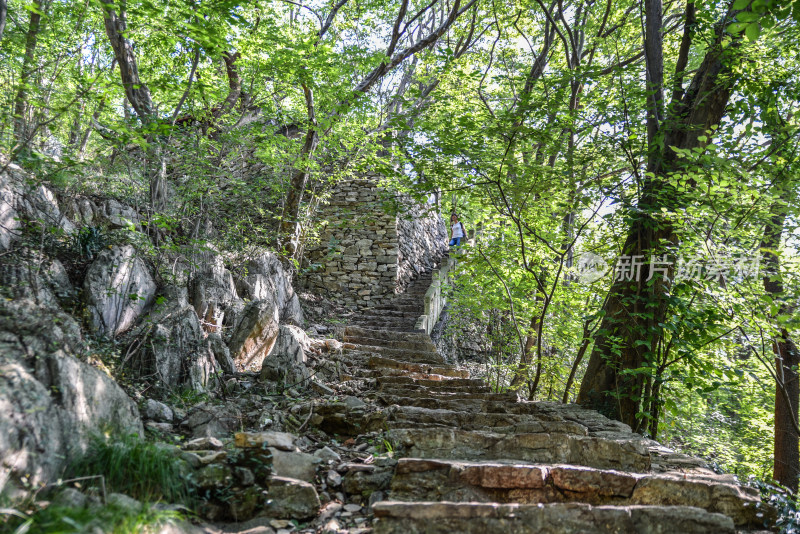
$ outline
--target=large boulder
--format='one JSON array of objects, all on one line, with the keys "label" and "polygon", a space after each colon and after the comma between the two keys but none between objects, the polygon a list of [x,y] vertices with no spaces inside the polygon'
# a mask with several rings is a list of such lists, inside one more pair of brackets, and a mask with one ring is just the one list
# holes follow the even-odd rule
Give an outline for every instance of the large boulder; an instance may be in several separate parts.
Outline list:
[{"label": "large boulder", "polygon": [[0,491],[18,478],[26,476],[35,484],[47,481],[59,475],[67,463],[85,453],[91,434],[106,431],[142,434],[143,428],[136,405],[114,381],[101,371],[76,358],[83,350],[80,328],[76,321],[58,308],[51,287],[32,268],[27,285],[14,284],[17,278],[12,269],[0,269],[0,285],[4,293],[0,303],[0,436]]},{"label": "large boulder", "polygon": [[43,185],[30,184],[28,176],[20,167],[0,160],[0,224],[0,249],[6,250],[10,247],[12,242],[18,239],[24,222],[38,223],[48,228],[58,229],[66,234],[71,234],[75,231],[75,227],[72,223],[60,210],[55,196],[52,191]]},{"label": "large boulder", "polygon": [[189,300],[203,323],[204,330],[211,332],[221,332],[224,326],[232,326],[243,307],[244,303],[237,293],[233,277],[230,271],[225,268],[220,257],[212,255],[208,260],[200,263],[197,271],[191,278],[189,282]]},{"label": "large boulder", "polygon": [[84,289],[87,301],[92,317],[93,326],[96,331],[111,337],[130,329],[141,315],[153,302],[157,286],[145,263],[138,255],[133,246],[125,245],[101,252],[89,268],[84,283]]},{"label": "large boulder", "polygon": [[270,299],[252,301],[247,305],[240,316],[232,332],[229,344],[230,354],[237,367],[244,370],[259,370],[264,360],[273,348],[278,337],[279,325],[279,310],[274,300]]},{"label": "large boulder", "polygon": [[175,294],[164,298],[164,302],[154,308],[142,323],[126,337],[130,339],[129,350],[133,355],[132,362],[133,369],[138,375],[155,377],[159,389],[171,389],[186,385],[197,391],[204,391],[215,386],[218,373],[222,369],[217,362],[211,341],[207,339],[194,308],[186,302],[185,295]]},{"label": "large boulder", "polygon": [[277,256],[271,252],[264,252],[251,259],[240,268],[242,275],[237,281],[239,292],[245,299],[254,300],[274,299],[279,309],[281,322],[293,324],[300,326],[303,324],[303,316],[298,297],[292,286],[292,278],[290,272],[286,270]]},{"label": "large boulder", "polygon": [[306,365],[307,359],[306,353],[311,349],[311,340],[302,329],[293,325],[281,325],[275,345],[264,360],[261,369],[261,380],[279,382],[287,386],[300,385],[309,380],[310,374]]}]

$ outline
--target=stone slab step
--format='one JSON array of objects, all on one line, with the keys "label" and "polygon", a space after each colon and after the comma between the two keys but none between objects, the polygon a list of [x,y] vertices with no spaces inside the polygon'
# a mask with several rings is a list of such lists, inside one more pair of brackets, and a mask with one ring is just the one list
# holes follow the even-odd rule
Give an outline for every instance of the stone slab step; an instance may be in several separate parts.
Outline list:
[{"label": "stone slab step", "polygon": [[419,385],[429,387],[436,387],[441,385],[450,386],[481,387],[489,389],[484,380],[475,378],[451,378],[444,380],[432,380],[401,376],[394,377],[386,377],[378,379],[377,384],[380,385],[390,384],[397,385],[405,384],[412,385]]},{"label": "stone slab step", "polygon": [[397,360],[380,356],[371,356],[367,364],[369,368],[376,369],[391,369],[424,375],[438,375],[457,378],[469,378],[469,373],[467,370],[458,368],[452,365],[443,363],[434,364],[428,363],[422,363]]},{"label": "stone slab step", "polygon": [[414,406],[402,405],[395,405],[387,409],[390,424],[396,427],[446,426],[459,428],[463,430],[488,430],[498,433],[521,433],[558,432],[579,435],[588,435],[587,427],[571,421],[555,420],[547,416],[542,417],[534,414],[487,413],[437,409],[431,409]]},{"label": "stone slab step", "polygon": [[436,352],[432,352],[413,350],[409,350],[378,346],[370,345],[363,345],[344,342],[341,347],[346,351],[354,351],[373,354],[378,354],[387,358],[399,361],[404,361],[409,363],[444,364],[444,359]]},{"label": "stone slab step", "polygon": [[710,513],[700,508],[681,506],[596,506],[575,503],[538,505],[486,503],[421,502],[410,503],[390,501],[374,503],[372,509],[377,519],[374,529],[374,534],[443,534],[447,533],[476,534],[496,533],[511,534],[677,534],[734,534],[735,528],[730,518],[721,514]]},{"label": "stone slab step", "polygon": [[388,397],[401,396],[414,398],[433,399],[462,400],[482,400],[513,403],[517,401],[517,392],[494,393],[490,391],[478,391],[477,388],[449,388],[443,385],[441,386],[427,387],[419,385],[385,385],[379,390]]},{"label": "stone slab step", "polygon": [[366,365],[372,369],[384,368],[389,369],[399,369],[412,372],[450,376],[457,378],[468,378],[470,372],[465,369],[458,369],[456,366],[446,363],[441,359],[437,361],[427,361],[423,358],[416,360],[412,360],[392,358],[388,357],[394,355],[392,352],[388,353],[377,351],[373,351],[378,354],[371,354]]},{"label": "stone slab step", "polygon": [[762,526],[764,519],[758,490],[740,486],[733,475],[640,474],[570,465],[555,465],[501,462],[471,462],[454,460],[402,458],[397,465],[391,488],[392,500],[411,501],[489,502],[530,504],[537,503],[578,502],[595,505],[635,505],[692,506],[729,516],[737,526]]},{"label": "stone slab step", "polygon": [[435,347],[429,335],[422,333],[399,333],[378,328],[370,328],[354,326],[346,326],[344,334],[346,342],[351,338],[361,338],[387,340],[396,341],[424,343]]},{"label": "stone slab step", "polygon": [[388,339],[384,337],[377,338],[353,335],[346,334],[343,339],[344,343],[364,346],[377,347],[427,353],[436,353],[436,347],[429,338],[426,340],[422,339],[418,340],[410,336],[420,336],[420,334],[411,334],[401,337],[407,337],[411,339]]},{"label": "stone slab step", "polygon": [[388,432],[389,440],[393,445],[398,457],[413,457],[429,459],[444,459],[477,461],[492,460],[510,460],[532,463],[569,464],[606,469],[616,469],[640,473],[647,472],[650,466],[650,456],[643,439],[612,440],[590,436],[579,436],[555,432],[527,433],[514,435],[483,431],[472,431],[453,428],[391,428]]}]

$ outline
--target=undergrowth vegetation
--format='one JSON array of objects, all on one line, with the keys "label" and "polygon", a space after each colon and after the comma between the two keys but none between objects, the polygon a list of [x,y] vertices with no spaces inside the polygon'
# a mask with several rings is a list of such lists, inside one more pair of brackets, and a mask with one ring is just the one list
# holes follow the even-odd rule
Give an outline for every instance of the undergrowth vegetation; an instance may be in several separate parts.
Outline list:
[{"label": "undergrowth vegetation", "polygon": [[93,438],[88,452],[83,458],[70,466],[67,478],[100,475],[104,477],[106,491],[122,493],[143,501],[161,501],[171,503],[180,503],[191,507],[193,496],[186,482],[187,466],[178,456],[175,449],[164,444],[149,443],[134,434],[117,438],[111,438],[107,436],[97,436]]}]

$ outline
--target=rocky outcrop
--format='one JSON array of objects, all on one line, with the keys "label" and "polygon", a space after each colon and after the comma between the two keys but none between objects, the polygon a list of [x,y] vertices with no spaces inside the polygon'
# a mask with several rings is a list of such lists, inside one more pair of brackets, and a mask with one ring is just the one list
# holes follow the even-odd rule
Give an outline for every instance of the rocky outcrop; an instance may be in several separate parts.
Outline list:
[{"label": "rocky outcrop", "polygon": [[281,322],[301,327],[303,323],[303,316],[298,297],[293,288],[291,277],[276,255],[271,252],[263,252],[247,262],[236,270],[242,273],[236,284],[241,297],[249,300],[261,300],[270,299],[274,300],[279,310]]},{"label": "rocky outcrop", "polygon": [[242,299],[237,294],[233,276],[229,270],[225,268],[221,257],[214,255],[205,262],[200,264],[196,273],[191,277],[188,287],[188,297],[203,325],[204,330],[211,332],[223,332],[223,326],[233,326],[237,313],[241,311],[244,306]]},{"label": "rocky outcrop", "polygon": [[263,362],[260,376],[261,380],[278,382],[288,387],[301,385],[310,379],[310,373],[306,366],[307,360],[306,353],[310,350],[311,341],[302,329],[292,325],[281,325],[275,345]]},{"label": "rocky outcrop", "polygon": [[[33,484],[47,481],[60,474],[67,463],[86,451],[91,433],[111,430],[123,434],[143,432],[136,405],[114,381],[101,371],[75,358],[84,351],[80,328],[76,321],[58,308],[52,289],[35,264],[0,269],[4,291],[8,292],[0,305],[0,428],[0,490],[18,477],[26,476]],[[31,282],[26,284],[17,283],[23,278]],[[24,277],[19,275],[21,270],[29,271]]]},{"label": "rocky outcrop", "polygon": [[54,193],[48,188],[41,184],[31,184],[27,175],[19,166],[0,161],[0,214],[0,249],[7,249],[20,237],[23,224],[37,223],[49,229],[56,229],[66,234],[72,234],[75,230],[75,226],[60,210]]},{"label": "rocky outcrop", "polygon": [[129,244],[102,251],[88,269],[84,283],[84,293],[92,318],[93,327],[98,333],[113,337],[131,328],[144,312],[153,303],[157,287],[145,263],[138,255],[134,247]]},{"label": "rocky outcrop", "polygon": [[262,363],[274,346],[278,335],[279,327],[279,310],[274,300],[270,299],[249,302],[242,312],[232,332],[229,344],[231,357],[238,368],[249,370],[260,370]]}]

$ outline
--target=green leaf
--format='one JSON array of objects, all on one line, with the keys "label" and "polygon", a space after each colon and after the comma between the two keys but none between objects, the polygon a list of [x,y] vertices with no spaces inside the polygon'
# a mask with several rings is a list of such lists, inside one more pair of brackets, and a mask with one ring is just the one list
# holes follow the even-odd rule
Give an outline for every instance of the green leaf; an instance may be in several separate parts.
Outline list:
[{"label": "green leaf", "polygon": [[741,10],[746,8],[750,4],[750,0],[737,0],[733,3],[732,8],[734,10]]},{"label": "green leaf", "polygon": [[750,42],[753,42],[757,40],[760,34],[761,30],[760,24],[756,22],[748,25],[745,31],[745,35]]},{"label": "green leaf", "polygon": [[741,32],[747,27],[746,23],[737,22],[729,25],[726,29],[729,33],[733,34],[737,34]]}]

